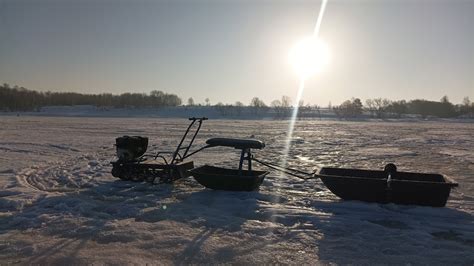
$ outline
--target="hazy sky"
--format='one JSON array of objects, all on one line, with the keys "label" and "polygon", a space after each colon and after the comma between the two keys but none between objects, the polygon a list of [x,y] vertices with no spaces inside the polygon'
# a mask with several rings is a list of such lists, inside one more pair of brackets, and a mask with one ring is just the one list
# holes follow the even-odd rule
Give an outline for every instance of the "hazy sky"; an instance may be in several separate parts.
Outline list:
[{"label": "hazy sky", "polygon": [[[20,85],[31,89],[91,93],[105,92],[120,93],[128,91],[147,92],[156,89],[178,94],[185,101],[190,96],[200,103],[208,96],[212,103],[241,101],[247,104],[253,96],[261,97],[267,104],[285,94],[295,99],[298,81],[288,62],[288,51],[300,38],[312,33],[321,1],[130,1],[29,0],[0,0],[0,82]],[[447,94],[455,104],[467,95],[474,101],[474,1],[400,0],[329,0],[322,23],[320,35],[329,45],[332,55],[331,63],[324,71],[308,80],[303,98],[307,103],[327,105],[330,100],[334,105],[352,97],[368,98],[383,97],[395,100],[421,98],[436,100]]]}]

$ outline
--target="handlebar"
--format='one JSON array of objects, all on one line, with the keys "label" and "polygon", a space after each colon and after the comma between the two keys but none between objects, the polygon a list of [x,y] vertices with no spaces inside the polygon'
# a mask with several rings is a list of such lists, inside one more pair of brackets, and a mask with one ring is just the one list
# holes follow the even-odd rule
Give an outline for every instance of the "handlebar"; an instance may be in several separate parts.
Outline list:
[{"label": "handlebar", "polygon": [[192,121],[197,121],[195,120],[201,121],[208,120],[208,118],[206,117],[199,117],[201,118],[197,117],[199,118],[194,117],[190,117],[189,120]]}]

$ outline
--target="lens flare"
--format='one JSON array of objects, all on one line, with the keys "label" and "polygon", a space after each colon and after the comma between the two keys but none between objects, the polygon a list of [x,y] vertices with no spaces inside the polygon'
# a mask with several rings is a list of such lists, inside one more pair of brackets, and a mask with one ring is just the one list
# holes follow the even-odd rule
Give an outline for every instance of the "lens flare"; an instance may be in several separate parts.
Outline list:
[{"label": "lens flare", "polygon": [[321,5],[313,33],[313,35],[304,39],[300,42],[296,44],[294,48],[290,52],[290,61],[295,71],[299,76],[300,79],[299,86],[289,125],[285,146],[283,152],[283,159],[281,163],[282,168],[286,167],[294,129],[298,114],[298,104],[302,98],[303,93],[305,86],[305,80],[311,75],[320,71],[329,63],[330,55],[328,46],[319,37],[319,33],[321,26],[322,20],[328,0],[322,0]]},{"label": "lens flare", "polygon": [[328,64],[330,60],[330,51],[328,45],[322,40],[314,36],[310,36],[303,39],[297,43],[290,51],[289,56],[289,60],[296,74],[298,74],[301,79],[305,79],[313,75],[322,71]]}]

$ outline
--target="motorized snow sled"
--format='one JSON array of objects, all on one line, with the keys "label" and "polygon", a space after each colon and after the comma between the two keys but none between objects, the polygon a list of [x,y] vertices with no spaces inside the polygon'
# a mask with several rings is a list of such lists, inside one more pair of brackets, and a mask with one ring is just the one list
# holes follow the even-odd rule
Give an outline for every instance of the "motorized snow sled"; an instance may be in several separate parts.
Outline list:
[{"label": "motorized snow sled", "polygon": [[[146,154],[148,143],[148,138],[139,136],[125,136],[116,138],[116,150],[118,161],[111,162],[112,166],[112,175],[123,180],[155,182],[160,183],[170,183],[178,179],[190,176],[188,170],[194,168],[193,161],[185,161],[188,157],[192,155],[189,151],[196,137],[200,130],[203,121],[208,119],[204,117],[200,118],[188,118],[191,122],[181,139],[178,145],[174,151],[159,151],[152,154]],[[194,133],[189,134],[192,129],[194,129]],[[187,145],[182,144],[187,140]],[[196,124],[198,126],[193,128]]]},{"label": "motorized snow sled", "polygon": [[[111,163],[112,165],[112,175],[121,179],[140,182],[145,181],[152,183],[170,183],[181,178],[187,177],[192,175],[200,184],[208,188],[220,190],[241,191],[249,191],[258,189],[268,172],[256,170],[252,169],[252,149],[262,149],[266,146],[262,141],[251,139],[213,138],[206,141],[206,145],[192,152],[190,150],[196,137],[199,132],[205,117],[199,118],[188,118],[191,122],[181,139],[175,150],[171,152],[161,151],[151,154],[146,154],[148,143],[148,138],[139,136],[125,136],[116,138],[116,151],[118,160]],[[195,168],[193,161],[187,161],[189,157],[205,149],[219,147],[230,147],[241,150],[241,154],[238,168],[234,169],[211,166],[207,165]],[[247,164],[247,169],[243,169],[245,161]],[[165,154],[169,154],[170,158],[165,158]],[[192,127],[197,123],[197,128]],[[189,134],[192,130],[194,133]]]}]

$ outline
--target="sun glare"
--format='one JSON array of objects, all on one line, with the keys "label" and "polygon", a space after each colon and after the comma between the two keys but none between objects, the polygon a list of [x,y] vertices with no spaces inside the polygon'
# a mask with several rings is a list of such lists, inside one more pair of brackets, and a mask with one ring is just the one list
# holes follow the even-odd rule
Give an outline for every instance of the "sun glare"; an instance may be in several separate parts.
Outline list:
[{"label": "sun glare", "polygon": [[290,50],[289,57],[290,62],[293,68],[296,73],[300,78],[305,79],[313,75],[322,71],[330,61],[330,53],[328,45],[322,40],[315,37],[311,36],[301,40]]}]

